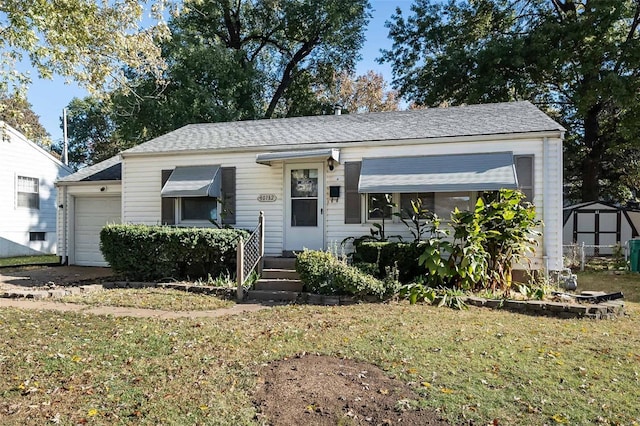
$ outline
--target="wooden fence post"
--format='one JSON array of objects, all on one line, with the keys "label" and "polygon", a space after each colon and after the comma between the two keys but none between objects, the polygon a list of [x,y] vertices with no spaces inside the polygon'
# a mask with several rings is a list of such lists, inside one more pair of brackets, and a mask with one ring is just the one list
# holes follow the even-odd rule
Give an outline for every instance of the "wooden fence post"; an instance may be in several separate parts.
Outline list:
[{"label": "wooden fence post", "polygon": [[264,212],[260,210],[259,217],[259,227],[260,231],[259,250],[259,261],[257,266],[257,270],[258,274],[262,274],[264,259],[264,250],[265,228],[265,223]]},{"label": "wooden fence post", "polygon": [[243,275],[244,267],[244,258],[243,260],[244,243],[242,237],[240,237],[238,242],[237,249],[237,268],[236,272],[237,280],[237,301],[242,301],[244,296],[244,287],[243,289],[244,279]]}]

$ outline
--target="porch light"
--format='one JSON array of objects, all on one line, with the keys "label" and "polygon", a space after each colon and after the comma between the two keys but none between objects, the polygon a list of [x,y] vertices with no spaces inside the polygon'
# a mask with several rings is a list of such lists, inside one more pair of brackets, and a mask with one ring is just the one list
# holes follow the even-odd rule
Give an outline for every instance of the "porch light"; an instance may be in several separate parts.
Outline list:
[{"label": "porch light", "polygon": [[329,157],[327,161],[328,167],[329,170],[332,171],[334,170],[335,165],[333,157]]}]

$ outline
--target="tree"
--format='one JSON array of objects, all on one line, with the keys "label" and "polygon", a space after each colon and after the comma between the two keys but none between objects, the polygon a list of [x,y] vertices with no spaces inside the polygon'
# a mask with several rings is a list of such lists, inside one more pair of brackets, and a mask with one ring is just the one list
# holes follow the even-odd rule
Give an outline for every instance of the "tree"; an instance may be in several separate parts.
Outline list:
[{"label": "tree", "polygon": [[51,145],[51,138],[49,134],[40,122],[40,118],[32,109],[32,105],[17,91],[12,94],[4,94],[0,95],[0,119],[6,123],[19,131],[32,141],[46,149],[49,149]]},{"label": "tree", "polygon": [[[163,23],[141,30],[141,22],[145,1],[131,0],[120,0],[112,2],[97,2],[92,0],[41,1],[37,0],[3,0],[0,5],[0,89],[6,90],[12,87],[20,88],[29,83],[29,75],[16,71],[15,64],[24,59],[33,66],[41,78],[51,78],[54,73],[72,79],[93,92],[103,91],[106,85],[112,86],[126,83],[125,75],[121,71],[122,65],[158,77],[163,64],[156,41],[168,37],[167,27]],[[162,9],[160,1],[151,7],[159,17]]]},{"label": "tree", "polygon": [[602,198],[623,201],[640,182],[640,166],[637,143],[640,139],[640,43],[638,29],[640,22],[640,3],[636,0],[484,0],[441,3],[428,0],[416,0],[407,19],[399,9],[388,24],[394,43],[392,49],[383,52],[382,60],[392,63],[395,85],[403,96],[419,105],[457,104],[528,99],[540,106],[562,123],[569,130],[565,146],[566,182],[575,189],[573,198],[588,201]]},{"label": "tree", "polygon": [[67,120],[69,165],[75,169],[102,161],[116,154],[123,149],[129,148],[117,137],[115,125],[110,114],[107,101],[90,97],[83,99],[74,98],[67,107]]},{"label": "tree", "polygon": [[382,74],[369,70],[366,74],[358,76],[354,78],[345,72],[341,73],[339,77],[337,87],[338,91],[336,104],[337,103],[344,107],[349,113],[392,111],[398,110],[399,106],[399,99],[396,90],[389,90]]},{"label": "tree", "polygon": [[114,100],[116,121],[127,129],[123,134],[143,141],[189,123],[226,121],[296,115],[317,110],[315,106],[303,105],[307,101],[315,101],[310,97],[316,84],[330,84],[334,71],[351,70],[354,66],[364,39],[364,30],[369,18],[369,0],[357,0],[346,2],[339,0],[314,1],[310,0],[242,0],[232,1],[205,0],[192,3],[169,23],[173,38],[163,44],[163,56],[169,65],[162,78],[166,85],[156,85],[155,79],[143,73],[135,74],[139,82],[135,94],[123,93]]}]

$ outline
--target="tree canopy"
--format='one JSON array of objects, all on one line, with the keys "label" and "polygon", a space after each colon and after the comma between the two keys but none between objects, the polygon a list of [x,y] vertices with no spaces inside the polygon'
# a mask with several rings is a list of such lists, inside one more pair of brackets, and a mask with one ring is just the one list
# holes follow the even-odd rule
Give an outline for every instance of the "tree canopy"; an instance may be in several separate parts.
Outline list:
[{"label": "tree canopy", "polygon": [[[3,0],[0,4],[0,89],[19,88],[30,82],[28,73],[16,71],[16,64],[23,60],[36,69],[41,78],[50,78],[55,74],[71,79],[95,93],[126,83],[125,75],[121,72],[122,66],[158,76],[163,67],[163,63],[157,41],[168,36],[167,26],[161,23],[142,29],[141,22],[146,0],[123,0],[99,2],[91,0],[42,1],[38,0]],[[151,7],[159,18],[162,6],[159,1]]]},{"label": "tree canopy", "polygon": [[162,44],[162,55],[168,65],[163,77],[164,85],[158,85],[153,77],[143,73],[132,73],[138,82],[135,93],[115,93],[112,104],[124,138],[143,141],[189,123],[239,120],[288,116],[308,112],[308,108],[302,106],[319,85],[330,84],[334,75],[343,71],[352,71],[359,56],[359,51],[364,41],[364,31],[369,18],[369,0],[342,1],[338,0],[240,0],[234,1],[205,0],[188,3],[180,15],[168,22],[173,38]]},{"label": "tree canopy", "polygon": [[383,52],[382,60],[392,63],[395,84],[402,96],[419,105],[435,106],[453,104],[516,100],[530,100],[561,122],[568,130],[565,146],[565,177],[570,199],[587,201],[601,199],[626,201],[640,185],[640,156],[638,148],[640,136],[640,43],[638,27],[640,23],[640,2],[634,0],[478,0],[439,2],[428,0],[415,0],[407,18],[398,9],[388,24],[394,44],[390,50]]},{"label": "tree canopy", "polygon": [[46,149],[49,149],[51,145],[51,138],[49,134],[40,122],[40,117],[32,110],[32,106],[18,91],[11,94],[4,94],[0,95],[0,119],[9,125],[21,132],[25,137]]}]

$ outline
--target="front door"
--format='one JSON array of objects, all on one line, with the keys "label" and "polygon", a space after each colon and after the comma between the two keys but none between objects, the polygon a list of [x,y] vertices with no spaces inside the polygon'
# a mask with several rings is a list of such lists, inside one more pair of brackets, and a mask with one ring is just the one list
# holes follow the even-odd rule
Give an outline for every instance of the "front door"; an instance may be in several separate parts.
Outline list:
[{"label": "front door", "polygon": [[287,164],[285,168],[285,194],[286,198],[285,215],[285,234],[284,251],[300,251],[304,248],[319,250],[324,249],[324,188],[323,163],[315,163],[313,164]]}]

